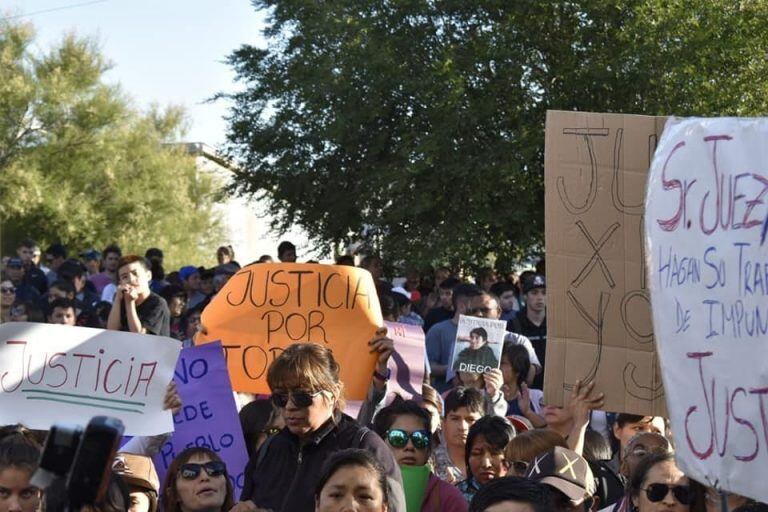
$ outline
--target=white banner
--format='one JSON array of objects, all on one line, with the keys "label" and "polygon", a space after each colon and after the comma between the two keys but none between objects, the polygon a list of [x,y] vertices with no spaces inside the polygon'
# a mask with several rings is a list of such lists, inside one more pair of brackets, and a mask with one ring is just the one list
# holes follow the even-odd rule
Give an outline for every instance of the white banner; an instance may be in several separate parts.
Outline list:
[{"label": "white banner", "polygon": [[92,416],[105,415],[118,418],[124,422],[127,435],[151,435],[174,431],[171,413],[162,409],[166,386],[172,379],[175,366],[181,347],[178,341],[164,337],[68,326],[31,323],[7,323],[0,325],[0,425],[19,423],[33,429],[48,430],[53,423],[67,423],[85,426]]},{"label": "white banner", "polygon": [[679,465],[691,478],[762,501],[768,501],[765,477],[768,470],[768,263],[768,119],[671,119],[666,126],[654,157],[648,181],[645,224],[648,272],[651,289],[653,320]]}]

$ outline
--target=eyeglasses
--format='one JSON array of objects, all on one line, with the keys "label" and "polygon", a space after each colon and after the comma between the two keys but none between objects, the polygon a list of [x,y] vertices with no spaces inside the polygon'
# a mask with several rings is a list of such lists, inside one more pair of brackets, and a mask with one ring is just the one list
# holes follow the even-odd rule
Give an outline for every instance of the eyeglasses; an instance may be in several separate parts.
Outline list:
[{"label": "eyeglasses", "polygon": [[430,434],[428,430],[419,430],[409,433],[401,429],[390,429],[386,434],[386,438],[390,445],[396,448],[401,448],[405,447],[410,439],[415,449],[427,449],[430,445]]},{"label": "eyeglasses", "polygon": [[654,502],[661,502],[668,494],[671,491],[675,499],[682,505],[689,505],[692,501],[692,493],[690,487],[686,486],[672,486],[661,483],[655,483],[648,485],[644,490],[649,501]]},{"label": "eyeglasses", "polygon": [[10,294],[15,293],[16,290],[15,287],[0,287],[0,292],[3,293]]},{"label": "eyeglasses", "polygon": [[191,463],[183,464],[179,470],[179,474],[183,480],[195,480],[200,474],[202,469],[205,469],[205,471],[209,477],[218,477],[226,474],[226,466],[223,462],[217,461],[210,461],[203,464]]},{"label": "eyeglasses", "polygon": [[273,392],[271,396],[271,400],[274,405],[279,408],[283,408],[287,406],[289,399],[293,402],[296,407],[301,408],[305,408],[312,405],[315,397],[326,392],[327,391],[322,390],[312,393],[306,391],[280,392]]}]

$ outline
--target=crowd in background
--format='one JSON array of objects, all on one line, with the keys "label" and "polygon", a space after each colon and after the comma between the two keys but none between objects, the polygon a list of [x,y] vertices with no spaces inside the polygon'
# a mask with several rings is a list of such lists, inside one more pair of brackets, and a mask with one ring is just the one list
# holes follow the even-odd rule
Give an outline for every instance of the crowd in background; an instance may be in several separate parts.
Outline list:
[{"label": "crowd in background", "polygon": [[[546,269],[543,260],[524,272],[500,275],[491,269],[482,269],[470,278],[443,266],[426,272],[404,267],[401,279],[386,279],[382,257],[368,254],[358,264],[373,275],[384,319],[423,327],[427,369],[420,399],[384,402],[390,376],[386,366],[395,346],[382,329],[368,344],[378,355],[367,398],[355,419],[345,414],[344,386],[339,377],[339,366],[329,349],[308,342],[291,345],[269,366],[267,378],[272,395],[248,397],[239,413],[250,460],[245,470],[245,486],[237,504],[229,475],[244,468],[228,468],[215,451],[194,447],[177,455],[161,483],[150,459],[165,438],[136,439],[116,457],[112,478],[100,510],[170,511],[199,512],[306,511],[530,511],[716,511],[725,499],[728,511],[765,511],[767,506],[737,495],[727,495],[687,477],[674,463],[674,447],[665,418],[603,411],[603,394],[590,383],[577,383],[564,407],[545,403],[543,391],[546,356]],[[150,248],[142,255],[124,254],[116,245],[72,255],[61,243],[42,250],[33,240],[25,240],[2,263],[0,321],[57,323],[174,337],[190,347],[204,309],[240,267],[230,245],[216,251],[217,265],[211,268],[188,265],[166,273],[162,249]],[[22,426],[6,426],[0,433],[0,512],[39,510],[43,493],[29,481],[38,463],[44,433],[30,432]],[[507,322],[499,367],[480,374],[456,371],[450,368],[460,315]],[[296,263],[297,247],[285,241],[277,249],[278,262]],[[181,403],[171,386],[165,399],[169,409],[177,410]],[[355,256],[341,256],[337,265],[356,265]],[[271,264],[273,258],[265,256],[250,264]]]}]

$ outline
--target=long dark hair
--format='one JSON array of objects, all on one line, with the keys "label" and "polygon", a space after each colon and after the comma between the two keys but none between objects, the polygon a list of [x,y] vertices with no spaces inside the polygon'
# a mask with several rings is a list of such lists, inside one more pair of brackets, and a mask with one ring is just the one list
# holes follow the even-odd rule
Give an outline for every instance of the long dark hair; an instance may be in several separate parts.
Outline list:
[{"label": "long dark hair", "polygon": [[315,488],[315,501],[319,499],[323,488],[331,477],[339,470],[345,467],[354,466],[362,467],[373,471],[377,476],[377,480],[381,488],[383,496],[383,502],[389,505],[389,494],[386,474],[381,464],[369,451],[361,449],[344,449],[333,454],[324,465],[321,471],[321,475]]}]

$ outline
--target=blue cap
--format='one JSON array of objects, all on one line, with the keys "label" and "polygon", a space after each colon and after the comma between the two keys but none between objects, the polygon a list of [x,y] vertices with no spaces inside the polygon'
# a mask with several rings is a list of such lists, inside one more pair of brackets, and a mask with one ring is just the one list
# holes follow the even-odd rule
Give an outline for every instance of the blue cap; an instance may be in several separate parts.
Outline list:
[{"label": "blue cap", "polygon": [[185,281],[192,275],[199,272],[198,268],[194,266],[190,265],[182,267],[179,271],[179,277],[184,281]]}]

